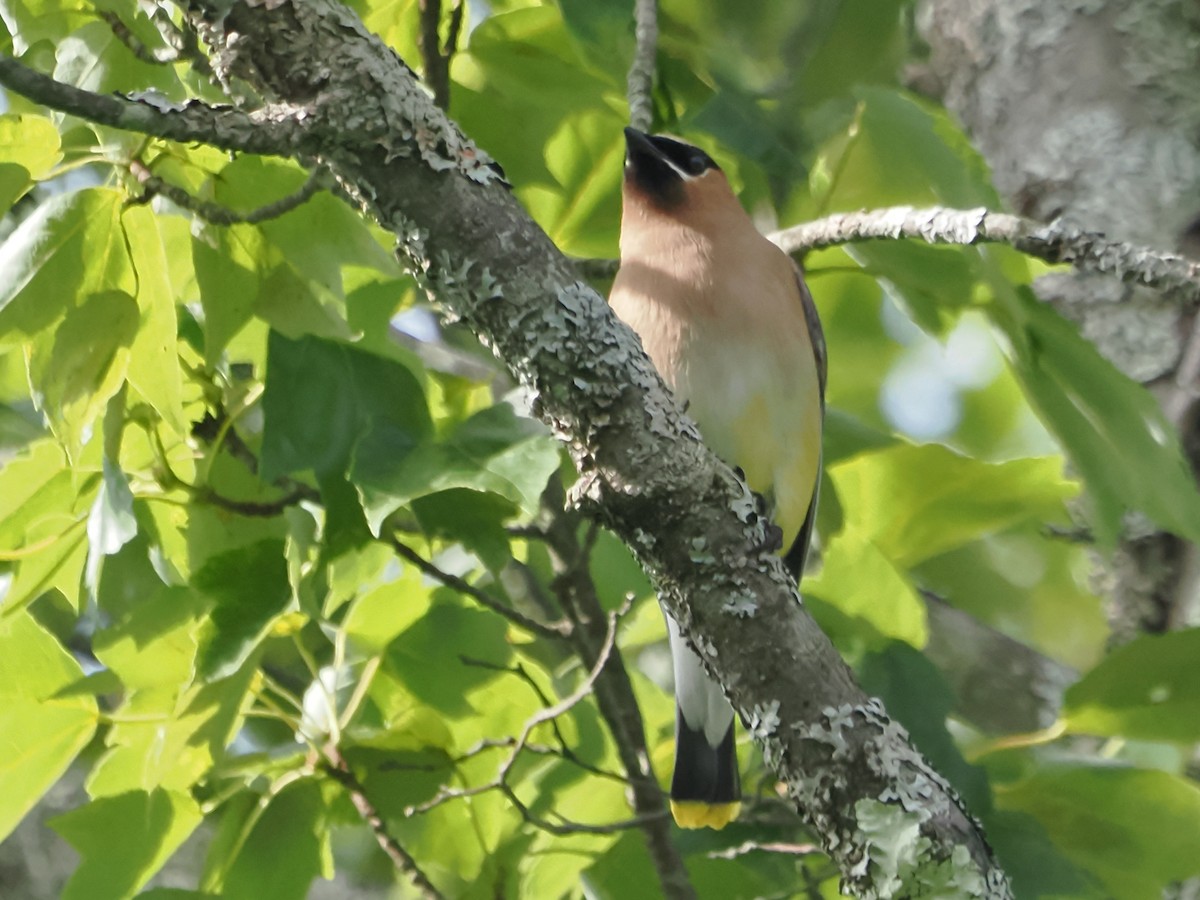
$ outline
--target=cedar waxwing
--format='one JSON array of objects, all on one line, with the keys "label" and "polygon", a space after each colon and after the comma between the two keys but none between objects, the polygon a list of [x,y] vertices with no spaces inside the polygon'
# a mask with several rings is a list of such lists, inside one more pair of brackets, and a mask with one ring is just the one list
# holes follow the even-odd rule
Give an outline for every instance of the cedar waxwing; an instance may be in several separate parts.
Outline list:
[{"label": "cedar waxwing", "polygon": [[[734,194],[723,172],[704,151],[679,141],[627,128],[619,267],[609,299],[614,312],[638,333],[648,356],[698,426],[707,444],[728,463],[741,469],[750,488],[763,497],[780,531],[788,567],[800,577],[813,527],[819,478],[826,370],[826,349],[816,309],[799,270],[787,255],[760,234]],[[674,665],[676,702],[676,755],[670,795],[673,817],[683,828],[724,827],[740,810],[740,783],[734,739],[734,711],[668,614],[667,624]]]}]

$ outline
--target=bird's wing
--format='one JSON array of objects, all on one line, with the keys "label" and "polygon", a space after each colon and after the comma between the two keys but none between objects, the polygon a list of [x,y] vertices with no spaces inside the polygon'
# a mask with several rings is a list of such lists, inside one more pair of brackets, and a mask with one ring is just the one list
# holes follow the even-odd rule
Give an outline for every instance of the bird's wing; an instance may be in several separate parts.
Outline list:
[{"label": "bird's wing", "polygon": [[[798,288],[816,364],[822,416],[825,408],[825,395],[827,376],[827,349],[822,327],[814,302],[805,282],[802,268],[792,260]],[[803,523],[794,541],[784,557],[785,564],[798,582],[802,576],[811,540],[819,497],[821,476],[823,468],[823,449],[819,456],[813,494]]]}]

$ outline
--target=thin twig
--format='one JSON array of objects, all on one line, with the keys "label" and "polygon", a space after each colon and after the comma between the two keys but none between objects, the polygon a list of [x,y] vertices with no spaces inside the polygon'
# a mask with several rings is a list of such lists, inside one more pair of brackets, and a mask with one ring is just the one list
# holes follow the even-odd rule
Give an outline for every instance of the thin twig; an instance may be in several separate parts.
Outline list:
[{"label": "thin twig", "polygon": [[295,209],[309,200],[326,185],[328,172],[320,167],[310,172],[304,184],[295,192],[271,203],[246,212],[239,212],[219,204],[194,197],[184,189],[171,184],[156,176],[140,160],[132,160],[129,164],[129,170],[145,190],[143,196],[131,202],[146,203],[155,195],[164,196],[174,204],[190,211],[211,224],[225,226],[236,224],[255,224],[279,217]]},{"label": "thin twig", "polygon": [[[527,822],[542,830],[557,835],[586,833],[591,834],[606,834],[646,825],[647,816],[638,816],[622,821],[597,825],[574,822],[558,816],[559,822],[550,822],[534,814],[518,797],[509,783],[509,778],[518,759],[529,743],[530,734],[541,724],[553,724],[555,719],[571,710],[592,693],[594,685],[608,661],[615,645],[618,622],[622,609],[608,615],[606,637],[595,662],[584,680],[576,690],[557,703],[544,707],[528,718],[493,780],[484,784],[463,788],[442,788],[429,800],[406,809],[406,815],[413,816],[422,814],[453,800],[468,798],[492,791],[501,791]],[[497,668],[492,664],[483,664],[490,668]]]},{"label": "thin twig", "polygon": [[[432,92],[436,104],[444,110],[448,107],[450,95],[449,64],[451,43],[448,37],[445,51],[439,37],[442,8],[441,0],[419,0],[420,30],[420,50],[423,62],[424,80]],[[453,28],[455,45],[457,41],[457,33],[461,25],[461,0],[452,13],[452,26],[454,26],[454,17],[457,16],[457,26]]]},{"label": "thin twig", "polygon": [[[613,738],[621,763],[628,777],[633,808],[645,835],[647,850],[658,875],[663,895],[674,900],[694,900],[696,895],[673,835],[665,798],[652,769],[641,711],[618,647],[614,649],[596,684],[596,702]],[[555,574],[553,586],[560,606],[576,625],[571,640],[576,652],[586,665],[594,661],[602,644],[604,613],[587,566],[579,563],[586,554],[578,539],[578,515],[565,510],[562,483],[553,478],[542,496],[542,513],[537,525],[542,531]]]},{"label": "thin twig", "polygon": [[569,622],[547,623],[528,616],[509,606],[462,578],[442,570],[393,535],[388,541],[398,555],[414,565],[422,572],[448,587],[474,599],[477,603],[499,614],[520,627],[546,638],[562,639],[570,634],[571,626]]},{"label": "thin twig", "polygon": [[774,233],[769,237],[790,254],[864,240],[913,238],[936,244],[971,245],[981,243],[1005,243],[1024,253],[1052,263],[1070,263],[1078,269],[1112,274],[1124,281],[1145,285],[1194,303],[1200,302],[1200,264],[1176,255],[1107,239],[1099,233],[1089,232],[1059,220],[1045,224],[1021,217],[980,208],[967,210],[940,208],[891,207],[882,209],[836,214]]},{"label": "thin twig", "polygon": [[657,0],[636,0],[634,9],[636,49],[627,79],[627,90],[631,127],[646,132],[651,128],[653,120],[653,88],[656,64],[658,30],[657,15]]},{"label": "thin twig", "polygon": [[301,110],[275,105],[266,113],[247,112],[231,107],[216,107],[193,99],[181,105],[165,105],[145,99],[135,99],[83,90],[42,74],[10,57],[0,54],[0,85],[43,105],[95,123],[181,142],[202,142],[219,148],[254,153],[277,154],[284,147],[300,148],[311,143],[310,128],[301,115]]},{"label": "thin twig", "polygon": [[152,49],[143,42],[115,12],[102,10],[97,13],[101,19],[108,24],[114,35],[137,59],[151,64],[166,65],[172,64],[180,60],[180,53],[172,48],[162,48]]},{"label": "thin twig", "polygon": [[429,900],[440,900],[444,896],[432,883],[420,868],[416,861],[390,832],[382,815],[366,795],[362,784],[353,773],[336,747],[330,745],[323,752],[325,759],[321,769],[341,785],[348,793],[357,811],[371,828],[379,845],[391,860],[397,870],[407,875],[419,894]]},{"label": "thin twig", "polygon": [[[524,665],[519,663],[513,666],[498,664],[460,654],[459,659],[466,665],[502,672],[516,676],[530,688],[544,708],[551,706],[553,702],[532,677]],[[549,722],[559,748],[555,754],[585,770],[601,776],[626,783],[628,779],[624,776],[597,767],[579,758],[570,747],[556,720]],[[490,742],[489,747],[496,747],[506,743],[508,739]],[[461,756],[456,762],[465,761]]]}]

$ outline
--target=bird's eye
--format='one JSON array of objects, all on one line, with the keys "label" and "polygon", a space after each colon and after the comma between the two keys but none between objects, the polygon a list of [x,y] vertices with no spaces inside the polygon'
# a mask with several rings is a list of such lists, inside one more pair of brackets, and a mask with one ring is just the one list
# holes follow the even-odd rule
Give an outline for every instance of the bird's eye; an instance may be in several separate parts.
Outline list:
[{"label": "bird's eye", "polygon": [[687,170],[690,175],[697,176],[703,173],[708,167],[708,159],[706,155],[702,153],[694,153],[688,158],[687,165]]}]

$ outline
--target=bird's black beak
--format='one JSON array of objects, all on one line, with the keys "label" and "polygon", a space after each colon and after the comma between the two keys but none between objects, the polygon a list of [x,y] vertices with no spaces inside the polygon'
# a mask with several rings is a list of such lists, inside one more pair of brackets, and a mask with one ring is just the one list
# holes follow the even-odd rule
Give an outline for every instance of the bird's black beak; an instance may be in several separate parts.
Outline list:
[{"label": "bird's black beak", "polygon": [[624,132],[627,147],[623,174],[627,183],[635,186],[658,207],[666,209],[676,206],[683,200],[684,192],[683,180],[675,169],[668,161],[664,152],[655,145],[653,138],[631,127],[625,127]]}]

